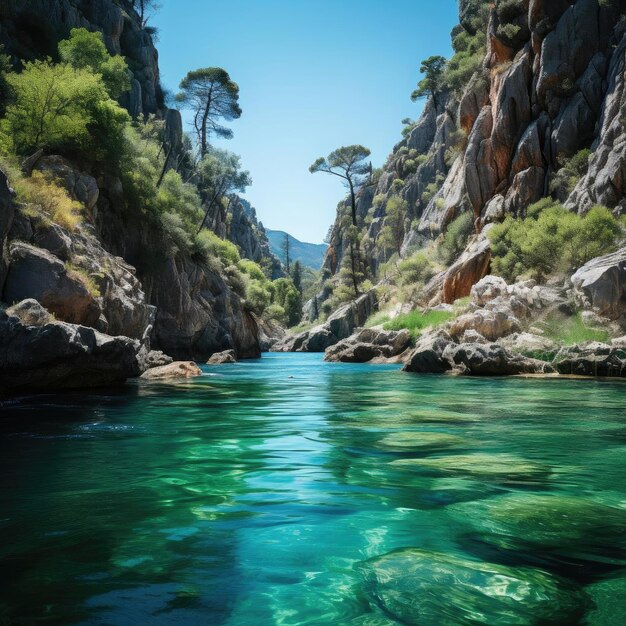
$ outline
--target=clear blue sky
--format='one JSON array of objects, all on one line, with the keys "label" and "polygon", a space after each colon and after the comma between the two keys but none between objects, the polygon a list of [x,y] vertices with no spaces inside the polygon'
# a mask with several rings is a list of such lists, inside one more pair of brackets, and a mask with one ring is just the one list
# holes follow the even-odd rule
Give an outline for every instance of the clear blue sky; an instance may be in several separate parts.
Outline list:
[{"label": "clear blue sky", "polygon": [[173,92],[188,70],[210,66],[222,66],[240,86],[241,118],[230,125],[236,136],[218,144],[241,155],[244,167],[250,171],[254,182],[246,194],[266,227],[287,231],[303,241],[321,242],[334,218],[336,206],[344,191],[338,178],[307,172],[311,162],[342,145],[359,143],[371,148],[374,166],[380,166],[400,136],[402,118],[418,116],[423,105],[412,103],[409,96],[419,78],[419,61],[433,54],[451,55],[449,32],[458,20],[457,0],[227,0],[162,0],[163,7],[151,22],[160,29],[158,44],[163,84]]}]

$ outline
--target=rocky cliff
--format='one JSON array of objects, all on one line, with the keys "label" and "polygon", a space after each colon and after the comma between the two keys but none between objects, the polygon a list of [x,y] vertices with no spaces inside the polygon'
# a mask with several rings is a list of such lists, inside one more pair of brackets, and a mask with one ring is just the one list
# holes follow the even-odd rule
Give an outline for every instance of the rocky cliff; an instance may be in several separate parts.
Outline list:
[{"label": "rocky cliff", "polygon": [[[29,299],[39,301],[53,316],[51,323],[66,323],[94,329],[97,333],[131,338],[136,349],[159,348],[175,358],[203,358],[224,349],[234,349],[240,359],[260,356],[257,318],[249,311],[239,290],[218,266],[170,248],[161,229],[139,212],[129,211],[129,201],[121,179],[101,162],[76,161],[54,154],[36,154],[25,166],[30,170],[38,170],[52,176],[83,206],[85,219],[75,230],[69,230],[46,218],[37,207],[17,204],[9,193],[5,174],[0,172],[0,243],[3,249],[0,264],[0,301],[6,306]],[[0,40],[17,68],[20,61],[56,55],[56,46],[75,26],[100,31],[111,54],[123,54],[132,72],[132,89],[121,101],[133,117],[142,119],[149,114],[164,121],[165,144],[172,163],[183,148],[181,118],[179,112],[166,109],[159,81],[158,55],[150,35],[128,2],[109,0],[62,0],[58,2],[9,0],[0,5]],[[264,255],[272,259],[266,239],[253,213],[238,204],[233,210],[228,234],[240,247],[243,255],[259,261]],[[85,337],[84,333],[68,329],[67,337]],[[280,263],[273,258],[275,272],[280,273]],[[15,328],[14,321],[2,328]],[[136,363],[133,372],[142,370]]]},{"label": "rocky cliff", "polygon": [[[406,137],[396,145],[379,177],[361,189],[357,208],[371,273],[387,258],[378,240],[387,219],[387,205],[392,193],[406,201],[401,248],[403,257],[438,236],[462,213],[471,214],[477,238],[471,242],[475,252],[469,251],[453,273],[439,276],[428,294],[447,301],[469,294],[470,287],[489,271],[489,244],[478,235],[489,223],[501,221],[508,215],[523,217],[528,206],[553,192],[570,210],[583,213],[600,203],[619,213],[623,209],[626,186],[626,132],[623,122],[625,115],[626,3],[621,0],[520,0],[490,3],[473,0],[460,0],[460,26],[453,31],[454,41],[466,41],[484,33],[484,59],[464,85],[428,100],[421,118],[407,129]],[[553,182],[564,165],[582,149],[591,149],[588,168],[574,188],[554,190]],[[344,252],[339,222],[334,228],[324,266],[331,275],[338,271]]]}]

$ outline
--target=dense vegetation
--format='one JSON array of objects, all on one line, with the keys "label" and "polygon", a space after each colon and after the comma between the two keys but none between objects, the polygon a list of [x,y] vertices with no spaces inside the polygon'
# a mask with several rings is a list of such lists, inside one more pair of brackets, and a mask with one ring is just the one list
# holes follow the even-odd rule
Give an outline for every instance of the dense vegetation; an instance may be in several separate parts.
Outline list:
[{"label": "dense vegetation", "polygon": [[71,230],[89,217],[81,205],[71,199],[59,183],[35,170],[30,176],[21,172],[20,162],[38,151],[60,154],[80,162],[93,170],[115,175],[122,181],[127,213],[155,229],[166,242],[163,247],[146,253],[146,264],[153,265],[162,257],[184,254],[211,270],[219,272],[259,315],[292,325],[299,321],[302,301],[301,291],[290,277],[274,281],[253,261],[242,259],[236,246],[213,232],[218,224],[227,224],[231,196],[251,184],[249,173],[243,170],[238,156],[210,145],[210,135],[229,136],[233,134],[220,123],[239,118],[238,88],[223,69],[211,68],[190,72],[181,84],[180,101],[187,106],[204,110],[197,137],[198,151],[186,136],[184,148],[173,155],[166,136],[165,122],[154,115],[145,120],[133,120],[117,100],[130,89],[131,74],[123,57],[109,55],[100,34],[80,28],[72,30],[69,38],[58,44],[58,62],[48,58],[25,63],[14,70],[7,56],[0,53],[0,95],[5,115],[0,122],[0,157],[3,167],[8,170],[19,199],[42,212],[43,216]]}]

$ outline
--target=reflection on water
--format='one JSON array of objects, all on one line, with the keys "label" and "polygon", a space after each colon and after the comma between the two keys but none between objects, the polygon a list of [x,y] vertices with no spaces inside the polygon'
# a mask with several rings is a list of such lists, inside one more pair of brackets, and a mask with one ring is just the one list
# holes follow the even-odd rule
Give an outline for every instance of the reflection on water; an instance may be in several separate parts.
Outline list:
[{"label": "reflection on water", "polygon": [[418,624],[429,626],[541,624],[609,626],[626,622],[626,388],[622,383],[509,379],[480,380],[406,375],[389,366],[325,364],[319,355],[271,354],[259,362],[205,368],[207,377],[172,386],[138,385],[110,393],[68,394],[28,399],[3,406],[0,427],[0,518],[1,546],[0,624],[202,624],[235,626],[358,625]]}]

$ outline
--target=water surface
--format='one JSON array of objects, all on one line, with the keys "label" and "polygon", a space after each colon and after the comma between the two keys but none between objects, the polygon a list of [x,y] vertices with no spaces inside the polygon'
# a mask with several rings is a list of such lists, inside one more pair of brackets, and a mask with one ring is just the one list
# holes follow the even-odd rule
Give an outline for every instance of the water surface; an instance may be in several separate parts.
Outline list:
[{"label": "water surface", "polygon": [[206,376],[174,385],[136,384],[117,391],[52,395],[3,404],[0,425],[0,624],[163,624],[253,626],[422,624],[428,626],[542,624],[626,624],[626,387],[620,382],[511,379],[472,379],[404,374],[397,367],[322,363],[321,355],[271,354],[256,362],[203,368]]}]

